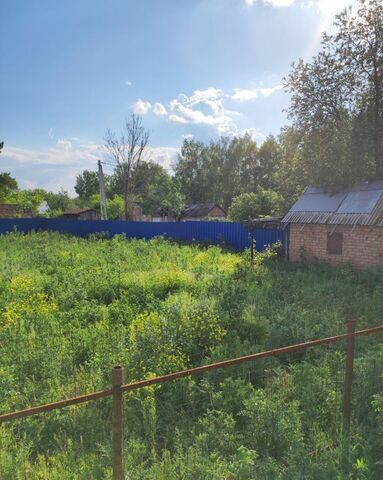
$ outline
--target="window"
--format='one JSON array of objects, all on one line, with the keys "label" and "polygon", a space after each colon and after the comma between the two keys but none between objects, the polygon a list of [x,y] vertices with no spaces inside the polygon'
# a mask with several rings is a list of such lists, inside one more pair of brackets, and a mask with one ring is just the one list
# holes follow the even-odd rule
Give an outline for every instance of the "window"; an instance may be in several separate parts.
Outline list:
[{"label": "window", "polygon": [[343,244],[343,233],[339,232],[336,232],[332,233],[328,233],[327,236],[327,253],[329,254],[340,255],[342,254]]}]

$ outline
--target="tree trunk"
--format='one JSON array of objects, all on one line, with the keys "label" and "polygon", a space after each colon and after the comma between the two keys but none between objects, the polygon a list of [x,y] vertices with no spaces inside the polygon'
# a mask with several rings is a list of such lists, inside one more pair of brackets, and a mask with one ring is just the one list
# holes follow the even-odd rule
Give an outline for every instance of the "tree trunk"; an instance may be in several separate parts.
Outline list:
[{"label": "tree trunk", "polygon": [[124,203],[124,214],[125,220],[128,220],[129,218],[128,201],[128,197],[127,186],[125,182],[124,185],[123,197]]}]

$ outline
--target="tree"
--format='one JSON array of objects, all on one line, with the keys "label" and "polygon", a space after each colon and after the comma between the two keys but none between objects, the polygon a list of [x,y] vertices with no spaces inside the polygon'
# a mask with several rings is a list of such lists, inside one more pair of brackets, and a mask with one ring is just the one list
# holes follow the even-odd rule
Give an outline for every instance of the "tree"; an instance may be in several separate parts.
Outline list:
[{"label": "tree", "polygon": [[49,192],[45,192],[43,195],[44,200],[46,201],[49,207],[50,211],[60,213],[74,206],[74,201],[69,196],[67,191],[60,189],[58,193]]},{"label": "tree", "polygon": [[105,146],[108,152],[115,162],[116,166],[115,173],[121,184],[123,192],[125,218],[129,219],[129,195],[135,194],[135,173],[142,160],[149,141],[149,133],[142,125],[142,117],[133,114],[130,119],[125,124],[119,137],[113,131],[108,130],[105,137]]},{"label": "tree", "polygon": [[206,182],[204,179],[204,156],[206,153],[206,146],[201,142],[185,139],[182,146],[181,152],[178,158],[177,164],[175,166],[175,176],[180,186],[182,192],[189,203],[196,203],[204,201],[210,189],[206,190]]},{"label": "tree", "polygon": [[6,200],[8,196],[16,192],[18,188],[18,185],[16,180],[12,177],[11,177],[10,173],[4,172],[0,174],[0,201],[2,201]]},{"label": "tree", "polygon": [[160,200],[157,212],[162,216],[173,216],[178,220],[184,210],[186,205],[185,198],[179,189],[175,181],[172,178],[169,187],[164,195]]},{"label": "tree", "polygon": [[271,174],[272,178],[271,182],[276,192],[280,194],[283,200],[282,210],[287,211],[299,197],[310,182],[307,170],[307,165],[303,159],[302,135],[300,131],[292,127],[287,127],[283,129],[278,137],[278,153],[274,168]]},{"label": "tree", "polygon": [[318,184],[347,185],[363,179],[382,177],[383,170],[383,6],[380,0],[358,1],[356,11],[350,8],[338,15],[334,23],[335,32],[332,36],[324,34],[320,51],[308,64],[301,60],[294,65],[285,85],[292,95],[289,113],[294,122],[294,127],[301,132],[305,160],[311,182]]},{"label": "tree", "polygon": [[81,174],[77,175],[76,179],[76,183],[74,188],[76,192],[81,199],[90,200],[91,196],[99,192],[99,182],[98,173],[94,171],[84,170]]},{"label": "tree", "polygon": [[114,194],[113,198],[107,200],[106,204],[108,219],[115,220],[120,219],[121,217],[124,213],[124,202],[122,197]]},{"label": "tree", "polygon": [[19,211],[27,210],[31,210],[34,216],[39,214],[39,207],[43,201],[46,193],[44,189],[35,189],[31,190],[27,189],[25,190],[19,190],[15,192],[10,196],[10,200],[18,206]]},{"label": "tree", "polygon": [[264,217],[281,213],[282,198],[279,194],[271,190],[266,190],[259,186],[256,192],[244,193],[236,197],[229,208],[228,214],[230,219],[241,222],[246,220]]},{"label": "tree", "polygon": [[256,142],[247,134],[241,137],[222,138],[207,145],[193,140],[185,140],[175,168],[175,178],[179,182],[180,188],[188,203],[211,202],[219,203],[226,209],[231,203],[233,198],[244,192],[254,191],[260,185],[266,188],[271,188],[272,174],[277,159],[278,143],[274,138],[269,136],[259,149]]}]

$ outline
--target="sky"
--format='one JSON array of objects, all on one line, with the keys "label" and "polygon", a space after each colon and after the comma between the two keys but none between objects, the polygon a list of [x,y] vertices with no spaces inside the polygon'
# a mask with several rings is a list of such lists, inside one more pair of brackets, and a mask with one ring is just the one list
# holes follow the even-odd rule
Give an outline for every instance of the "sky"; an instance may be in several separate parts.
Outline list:
[{"label": "sky", "polygon": [[68,0],[62,2],[47,0],[0,0],[0,140],[6,143],[0,158],[0,171],[8,171],[16,178],[21,188],[45,188],[52,191],[66,190],[72,195],[76,176],[85,169],[97,170],[97,159],[106,157],[102,144],[106,130],[120,131],[126,119],[133,113],[142,114],[144,126],[150,131],[150,147],[148,157],[161,164],[170,171],[185,137],[207,142],[222,135],[231,136],[249,133],[260,144],[268,134],[277,135],[281,127],[288,123],[286,112],[290,98],[283,88],[283,78],[289,74],[292,62],[301,58],[308,60],[318,51],[322,31],[331,29],[334,15],[353,0]]}]

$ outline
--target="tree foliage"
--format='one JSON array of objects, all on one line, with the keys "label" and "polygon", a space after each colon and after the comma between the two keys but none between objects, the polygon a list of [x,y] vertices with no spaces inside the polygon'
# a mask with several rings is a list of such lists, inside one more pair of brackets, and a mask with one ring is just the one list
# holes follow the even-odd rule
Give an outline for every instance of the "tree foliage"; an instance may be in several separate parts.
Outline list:
[{"label": "tree foliage", "polygon": [[271,190],[267,190],[259,186],[255,192],[245,193],[235,197],[230,207],[228,212],[230,219],[239,222],[273,215],[277,215],[281,213],[282,199],[279,194]]},{"label": "tree foliage", "polygon": [[383,6],[380,0],[363,1],[358,0],[354,9],[350,7],[337,16],[334,25],[335,32],[331,35],[324,34],[320,52],[309,62],[297,61],[286,81],[286,86],[291,95],[290,115],[296,129],[301,132],[303,153],[303,159],[312,183],[328,185],[349,185],[359,180],[382,177],[383,173]]},{"label": "tree foliage", "polygon": [[269,137],[259,148],[248,134],[243,137],[222,138],[207,145],[193,140],[185,140],[177,163],[175,167],[175,177],[181,188],[181,192],[185,195],[187,203],[213,202],[222,205],[225,209],[229,207],[234,197],[242,193],[254,191],[258,186],[270,188],[272,184],[272,174],[277,157],[279,147],[274,137]]},{"label": "tree foliage", "polygon": [[124,213],[127,220],[129,217],[128,196],[135,193],[136,178],[138,169],[143,158],[149,142],[149,131],[145,130],[142,124],[142,117],[133,114],[125,123],[123,129],[119,136],[115,132],[108,130],[105,136],[105,148],[115,163],[116,164],[115,173],[121,185],[124,201]]},{"label": "tree foliage", "polygon": [[17,191],[18,187],[17,181],[12,177],[11,177],[10,173],[5,172],[1,172],[3,173],[0,173],[0,201],[3,201],[2,202],[7,199],[7,197],[16,191]]},{"label": "tree foliage", "polygon": [[84,170],[81,174],[77,175],[76,179],[76,183],[74,189],[78,196],[82,199],[88,200],[95,194],[99,193],[99,182],[98,173],[95,171]]}]

